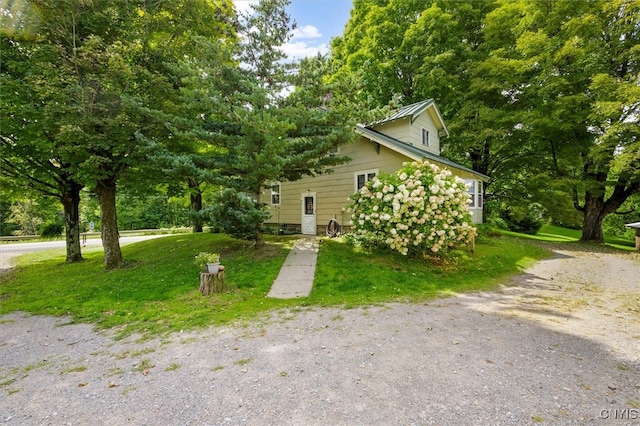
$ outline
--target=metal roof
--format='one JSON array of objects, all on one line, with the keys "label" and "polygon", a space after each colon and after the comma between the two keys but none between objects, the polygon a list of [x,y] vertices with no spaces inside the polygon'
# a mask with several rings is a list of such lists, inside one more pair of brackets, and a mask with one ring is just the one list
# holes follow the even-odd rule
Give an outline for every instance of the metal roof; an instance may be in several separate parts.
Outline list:
[{"label": "metal roof", "polygon": [[428,159],[448,166],[460,170],[470,173],[477,176],[484,181],[490,181],[489,177],[485,175],[444,158],[431,152],[391,137],[360,124],[356,125],[356,132],[373,141],[381,144],[397,152],[399,152],[415,160]]},{"label": "metal roof", "polygon": [[424,101],[418,102],[398,109],[395,113],[388,117],[380,121],[379,123],[384,122],[391,121],[411,116],[417,115],[421,112],[428,106],[434,103],[434,99],[429,99]]},{"label": "metal roof", "polygon": [[393,114],[379,121],[374,122],[367,126],[369,128],[397,120],[410,117],[412,122],[429,107],[433,108],[440,123],[439,123],[448,137],[449,133],[445,123],[439,110],[433,99],[428,99],[426,100],[402,107],[394,112]]}]

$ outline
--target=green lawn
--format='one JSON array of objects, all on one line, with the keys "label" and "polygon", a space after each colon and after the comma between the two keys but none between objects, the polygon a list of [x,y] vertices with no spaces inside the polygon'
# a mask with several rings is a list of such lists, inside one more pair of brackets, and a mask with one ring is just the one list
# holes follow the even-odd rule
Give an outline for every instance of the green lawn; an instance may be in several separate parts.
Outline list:
[{"label": "green lawn", "polygon": [[[579,230],[570,229],[552,225],[543,225],[536,235],[532,235],[522,234],[504,230],[500,230],[500,233],[511,236],[549,242],[554,242],[573,243],[578,242],[581,236],[582,232]],[[605,233],[605,241],[606,245],[616,248],[626,250],[635,250],[635,241],[631,239],[624,239],[619,237],[607,235]]]},{"label": "green lawn", "polygon": [[405,257],[395,252],[384,250],[369,252],[358,250],[353,248],[340,239],[324,241],[319,256],[313,291],[309,298],[310,302],[322,305],[355,305],[393,301],[421,301],[444,295],[450,295],[460,292],[493,288],[508,276],[516,273],[538,260],[548,256],[549,252],[536,245],[521,242],[513,238],[502,237],[493,239],[483,238],[474,254],[466,250],[457,251],[452,258],[447,261],[436,262]]},{"label": "green lawn", "polygon": [[[550,252],[525,240],[506,237],[480,239],[475,254],[461,249],[446,260],[437,262],[405,257],[390,251],[367,252],[346,244],[342,239],[324,240],[321,245],[313,291],[309,298],[289,300],[270,299],[265,297],[294,241],[293,237],[268,237],[266,246],[258,251],[249,244],[220,235],[207,233],[170,236],[124,246],[123,251],[127,264],[125,268],[110,272],[103,271],[103,253],[86,251],[84,263],[64,264],[64,251],[59,251],[24,256],[17,270],[0,276],[0,314],[18,310],[36,314],[69,315],[73,321],[93,323],[100,328],[115,328],[121,337],[136,332],[147,336],[239,320],[256,320],[263,313],[278,308],[306,306],[342,306],[347,307],[397,301],[423,301],[459,292],[491,288],[535,261],[548,256]],[[226,293],[203,297],[198,290],[198,269],[192,260],[199,251],[221,252],[230,290]]]}]

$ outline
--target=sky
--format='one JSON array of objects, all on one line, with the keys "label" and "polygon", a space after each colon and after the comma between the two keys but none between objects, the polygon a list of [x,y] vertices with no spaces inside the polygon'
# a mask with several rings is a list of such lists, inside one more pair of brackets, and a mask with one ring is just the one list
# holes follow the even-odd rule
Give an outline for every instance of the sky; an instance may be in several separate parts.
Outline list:
[{"label": "sky", "polygon": [[[287,10],[290,15],[297,25],[292,38],[287,45],[283,46],[283,50],[290,58],[295,59],[321,54],[328,53],[331,39],[342,35],[345,26],[349,18],[352,7],[352,0],[292,0]],[[233,0],[238,11],[246,10],[252,2],[257,4],[257,0]]]}]

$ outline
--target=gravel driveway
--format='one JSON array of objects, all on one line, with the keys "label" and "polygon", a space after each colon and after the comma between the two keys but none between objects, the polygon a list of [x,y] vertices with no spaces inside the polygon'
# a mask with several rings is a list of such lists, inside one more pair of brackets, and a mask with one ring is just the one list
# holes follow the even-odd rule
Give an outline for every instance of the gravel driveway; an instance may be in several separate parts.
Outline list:
[{"label": "gravel driveway", "polygon": [[587,251],[559,246],[553,259],[542,261],[496,292],[465,294],[424,304],[396,304],[347,310],[314,308],[276,312],[262,323],[175,334],[163,339],[138,343],[132,338],[116,342],[109,334],[95,333],[89,325],[64,325],[66,319],[12,314],[0,318],[0,422],[11,425],[280,425],[284,424],[407,425],[640,424],[640,254],[615,254],[605,251]]}]

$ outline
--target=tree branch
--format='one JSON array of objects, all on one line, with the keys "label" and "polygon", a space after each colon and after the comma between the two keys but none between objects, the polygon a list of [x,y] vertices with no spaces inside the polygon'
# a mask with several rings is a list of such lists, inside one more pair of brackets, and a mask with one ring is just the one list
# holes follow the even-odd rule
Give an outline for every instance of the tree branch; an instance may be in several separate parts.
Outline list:
[{"label": "tree branch", "polygon": [[584,212],[585,210],[584,206],[580,206],[578,198],[578,192],[576,187],[573,187],[572,191],[573,193],[573,202],[575,209],[581,212]]},{"label": "tree branch", "polygon": [[618,211],[614,211],[614,214],[621,215],[623,215],[631,213],[636,211],[635,207],[632,207],[630,210],[622,212]]}]

